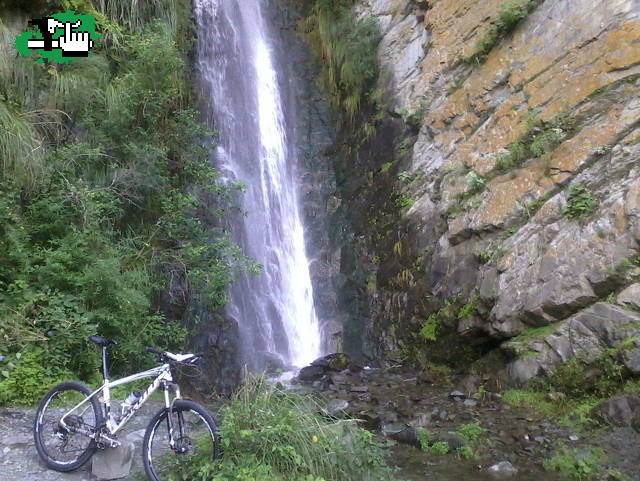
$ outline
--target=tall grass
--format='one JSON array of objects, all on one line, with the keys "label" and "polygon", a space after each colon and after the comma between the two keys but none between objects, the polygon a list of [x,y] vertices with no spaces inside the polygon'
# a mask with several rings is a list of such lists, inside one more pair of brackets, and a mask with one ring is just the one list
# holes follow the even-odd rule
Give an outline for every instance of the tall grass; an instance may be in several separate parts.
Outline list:
[{"label": "tall grass", "polygon": [[224,411],[224,418],[221,431],[224,458],[217,462],[204,461],[194,466],[192,473],[180,473],[183,479],[215,481],[226,481],[250,479],[258,481],[274,481],[278,480],[297,481],[362,481],[389,480],[391,472],[383,460],[384,452],[380,445],[372,441],[372,434],[357,427],[354,421],[348,420],[337,421],[324,418],[318,413],[319,409],[313,398],[284,392],[267,384],[263,378],[248,378]]},{"label": "tall grass", "polygon": [[376,21],[372,18],[364,21],[357,21],[351,8],[353,0],[339,0],[335,2],[316,0],[308,9],[306,18],[303,23],[307,37],[322,67],[320,79],[323,87],[333,107],[346,113],[348,118],[353,121],[356,114],[371,98],[371,93],[379,72],[376,54],[380,36]]}]

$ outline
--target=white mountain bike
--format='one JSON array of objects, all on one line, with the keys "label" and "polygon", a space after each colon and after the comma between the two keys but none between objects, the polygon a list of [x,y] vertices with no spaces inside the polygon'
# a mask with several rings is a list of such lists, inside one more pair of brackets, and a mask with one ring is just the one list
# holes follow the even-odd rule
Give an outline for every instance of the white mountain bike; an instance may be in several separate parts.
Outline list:
[{"label": "white mountain bike", "polygon": [[[201,356],[194,354],[176,354],[147,347],[146,351],[156,354],[162,365],[115,381],[109,381],[108,362],[108,346],[117,342],[98,336],[90,336],[90,340],[102,347],[103,383],[101,387],[94,391],[80,382],[68,381],[56,385],[45,395],[37,411],[34,423],[35,445],[40,456],[49,468],[63,472],[76,470],[86,463],[97,450],[120,445],[116,435],[159,387],[164,393],[165,407],[156,413],[146,429],[143,444],[143,462],[146,475],[153,481],[166,481],[180,472],[182,466],[189,466],[197,458],[217,459],[220,454],[220,441],[216,422],[212,414],[203,406],[190,400],[182,399],[179,385],[173,381],[171,367],[178,365],[194,366]],[[144,392],[135,391],[125,400],[119,413],[111,409],[110,389],[141,379],[156,378]]]}]

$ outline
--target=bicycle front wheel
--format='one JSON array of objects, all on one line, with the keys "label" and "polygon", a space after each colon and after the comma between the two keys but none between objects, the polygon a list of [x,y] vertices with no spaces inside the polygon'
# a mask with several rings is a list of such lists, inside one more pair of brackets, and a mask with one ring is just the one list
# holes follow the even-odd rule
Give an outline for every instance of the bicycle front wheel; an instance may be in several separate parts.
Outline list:
[{"label": "bicycle front wheel", "polygon": [[[36,413],[34,424],[34,438],[37,451],[47,467],[62,472],[68,472],[77,469],[86,463],[94,453],[96,448],[95,441],[79,431],[92,432],[102,423],[103,416],[100,405],[95,396],[89,399],[92,392],[89,387],[81,383],[73,381],[67,381],[57,385],[45,395]],[[65,419],[67,430],[60,423],[61,418],[68,413]],[[86,402],[73,411],[68,411],[85,400]]]},{"label": "bicycle front wheel", "polygon": [[[189,475],[195,476],[198,468],[202,463],[212,462],[220,457],[220,440],[216,421],[208,410],[199,404],[189,400],[176,400],[171,411],[165,408],[158,412],[151,421],[145,433],[143,444],[143,462],[146,474],[153,481],[170,481],[188,479],[192,479]],[[173,429],[174,446],[170,445],[169,429]]]}]

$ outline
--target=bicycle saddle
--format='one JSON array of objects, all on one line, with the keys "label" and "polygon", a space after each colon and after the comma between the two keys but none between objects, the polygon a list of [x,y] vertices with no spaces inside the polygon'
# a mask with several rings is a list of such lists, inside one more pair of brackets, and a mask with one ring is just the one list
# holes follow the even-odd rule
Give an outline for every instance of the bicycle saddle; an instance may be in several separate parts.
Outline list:
[{"label": "bicycle saddle", "polygon": [[116,341],[105,338],[101,336],[90,336],[88,339],[98,345],[103,346],[115,345],[119,344]]}]

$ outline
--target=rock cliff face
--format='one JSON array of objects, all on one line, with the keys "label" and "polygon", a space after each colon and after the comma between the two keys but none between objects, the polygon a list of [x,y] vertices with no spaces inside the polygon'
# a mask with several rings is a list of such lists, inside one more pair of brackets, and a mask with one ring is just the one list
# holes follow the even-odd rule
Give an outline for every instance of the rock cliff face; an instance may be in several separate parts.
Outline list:
[{"label": "rock cliff face", "polygon": [[373,355],[394,351],[403,354],[417,345],[424,356],[454,357],[473,344],[477,355],[499,346],[509,357],[511,379],[521,382],[573,357],[592,359],[610,347],[623,348],[630,367],[640,359],[634,340],[640,333],[640,286],[640,96],[640,4],[633,0],[520,1],[527,11],[514,28],[503,28],[512,5],[501,1],[441,0],[360,0],[355,8],[360,17],[377,17],[383,35],[378,52],[383,72],[379,83],[387,95],[387,107],[396,119],[387,121],[348,164],[338,164],[337,175],[342,230],[334,234],[335,247],[341,251],[344,294],[353,297],[351,330],[363,328],[367,334],[361,347],[345,338],[346,346]]}]

